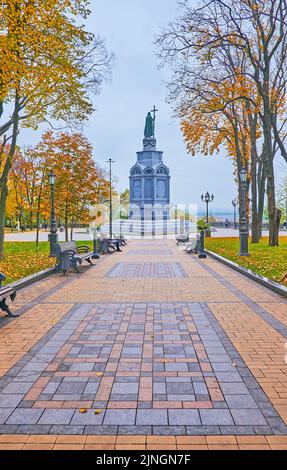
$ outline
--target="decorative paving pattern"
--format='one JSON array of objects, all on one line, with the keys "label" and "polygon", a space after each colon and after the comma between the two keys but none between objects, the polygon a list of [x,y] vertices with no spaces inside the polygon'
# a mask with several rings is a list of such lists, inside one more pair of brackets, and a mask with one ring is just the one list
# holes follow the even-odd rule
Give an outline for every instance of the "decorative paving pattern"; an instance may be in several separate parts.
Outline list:
[{"label": "decorative paving pattern", "polygon": [[129,263],[117,263],[106,275],[106,277],[116,278],[120,277],[121,278],[179,278],[188,277],[180,263],[173,262],[169,263]]},{"label": "decorative paving pattern", "polygon": [[0,449],[147,449],[287,449],[287,398],[286,394],[287,374],[284,358],[287,320],[285,300],[212,259],[201,260],[178,250],[173,240],[130,241],[122,253],[101,257],[94,267],[81,267],[81,274],[54,275],[19,292],[13,308],[22,317],[6,321],[0,314]]},{"label": "decorative paving pattern", "polygon": [[[0,433],[65,434],[171,434],[175,435],[238,434],[267,434],[286,433],[287,428],[205,304],[192,303],[186,304],[157,303],[119,304],[106,303],[101,305],[83,304],[75,306],[43,339],[0,380]],[[86,413],[80,413],[79,408],[87,408]],[[102,411],[95,415],[95,410]]]},{"label": "decorative paving pattern", "polygon": [[134,250],[129,250],[128,255],[132,255],[135,256],[139,255],[152,256],[158,256],[172,255],[172,251],[168,249],[140,249],[136,250],[132,249]]}]

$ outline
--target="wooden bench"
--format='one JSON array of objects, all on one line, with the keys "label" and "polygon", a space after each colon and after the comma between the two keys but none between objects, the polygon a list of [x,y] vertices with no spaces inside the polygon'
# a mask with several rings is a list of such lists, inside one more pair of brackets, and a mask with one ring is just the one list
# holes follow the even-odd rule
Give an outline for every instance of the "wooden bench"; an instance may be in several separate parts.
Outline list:
[{"label": "wooden bench", "polygon": [[77,246],[75,241],[71,241],[69,242],[63,242],[57,244],[57,269],[62,271],[65,273],[71,266],[76,272],[80,273],[78,266],[82,264],[83,261],[87,261],[91,265],[93,266],[92,259],[98,258],[98,255],[91,251],[89,247],[85,245]]},{"label": "wooden bench", "polygon": [[2,286],[2,282],[5,280],[6,276],[2,273],[0,273],[0,307],[3,311],[7,313],[7,316],[12,317],[17,317],[18,315],[13,314],[6,303],[6,299],[10,297],[11,301],[13,302],[16,297],[16,290],[12,287],[8,285],[4,286]]}]

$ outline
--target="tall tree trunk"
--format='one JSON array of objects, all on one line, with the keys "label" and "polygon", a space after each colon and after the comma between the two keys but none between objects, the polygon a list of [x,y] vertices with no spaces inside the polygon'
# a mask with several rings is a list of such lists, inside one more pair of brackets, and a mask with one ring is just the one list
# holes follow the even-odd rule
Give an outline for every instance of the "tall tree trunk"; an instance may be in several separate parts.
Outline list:
[{"label": "tall tree trunk", "polygon": [[40,214],[41,204],[42,194],[42,190],[44,179],[44,173],[43,171],[40,183],[38,198],[37,205],[36,224],[37,224],[36,231],[36,246],[40,245],[39,244],[39,238],[40,220]]},{"label": "tall tree trunk", "polygon": [[2,173],[0,181],[0,192],[1,190],[0,199],[0,259],[4,257],[4,248],[5,230],[4,232],[5,224],[6,204],[8,192],[8,176],[12,165],[13,159],[15,152],[18,133],[19,121],[19,102],[18,95],[16,95],[15,100],[14,111],[13,115],[14,119],[13,122],[13,126],[11,146]]},{"label": "tall tree trunk", "polygon": [[251,184],[252,206],[252,213],[251,236],[251,243],[257,243],[259,242],[260,234],[260,225],[258,209],[258,205],[257,182],[257,167],[256,163],[252,160],[251,161],[251,173],[252,177]]},{"label": "tall tree trunk", "polygon": [[72,220],[71,225],[70,233],[70,237],[71,241],[73,240],[73,236],[74,226],[74,220]]},{"label": "tall tree trunk", "polygon": [[29,212],[29,228],[32,232],[33,228],[33,212],[31,209]]},{"label": "tall tree trunk", "polygon": [[251,150],[250,155],[251,189],[252,202],[251,209],[252,214],[251,235],[251,243],[258,243],[259,241],[260,235],[259,231],[260,227],[259,223],[258,204],[258,190],[257,192],[258,184],[257,186],[258,175],[257,171],[258,165],[258,157],[256,143],[257,115],[253,116],[250,111],[250,104],[248,101],[246,105],[248,112],[248,121],[250,133],[250,138]]},{"label": "tall tree trunk", "polygon": [[264,161],[265,163],[264,153],[263,153],[260,160],[258,167],[258,211],[259,225],[258,229],[259,235],[259,239],[263,238],[262,237],[262,227],[263,217],[264,207],[265,193],[266,177],[265,170],[265,166]]},{"label": "tall tree trunk", "polygon": [[269,168],[269,173],[267,179],[267,192],[268,204],[269,226],[269,246],[279,246],[279,230],[281,215],[281,211],[276,208],[275,192],[274,177],[273,166]]},{"label": "tall tree trunk", "polygon": [[66,200],[65,213],[64,221],[65,231],[65,240],[66,242],[69,241],[68,224],[68,203]]}]

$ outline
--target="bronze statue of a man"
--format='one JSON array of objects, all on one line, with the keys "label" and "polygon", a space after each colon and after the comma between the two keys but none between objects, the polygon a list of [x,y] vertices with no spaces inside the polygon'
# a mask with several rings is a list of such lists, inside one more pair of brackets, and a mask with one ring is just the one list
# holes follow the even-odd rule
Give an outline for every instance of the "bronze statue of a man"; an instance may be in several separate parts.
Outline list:
[{"label": "bronze statue of a man", "polygon": [[146,120],[144,134],[145,138],[155,137],[154,136],[154,120],[152,117],[150,111],[147,115]]}]

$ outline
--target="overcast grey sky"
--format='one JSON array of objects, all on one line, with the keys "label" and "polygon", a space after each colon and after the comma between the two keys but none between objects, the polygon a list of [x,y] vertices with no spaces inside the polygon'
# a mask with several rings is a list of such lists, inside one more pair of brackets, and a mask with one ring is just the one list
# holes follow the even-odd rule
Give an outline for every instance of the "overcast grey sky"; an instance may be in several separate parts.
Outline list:
[{"label": "overcast grey sky", "polygon": [[[231,209],[231,201],[236,195],[236,189],[233,178],[233,167],[231,161],[219,154],[212,157],[192,157],[186,152],[178,122],[172,119],[170,106],[165,103],[167,92],[163,81],[168,79],[168,70],[158,70],[154,42],[155,36],[160,31],[160,27],[173,20],[176,15],[177,0],[91,0],[92,12],[88,22],[89,29],[105,38],[107,48],[115,54],[116,58],[111,82],[104,85],[101,94],[95,98],[96,111],[84,129],[85,134],[94,146],[96,160],[103,164],[110,156],[115,162],[113,170],[119,179],[119,187],[123,190],[128,187],[129,168],[136,162],[136,151],[141,150],[146,113],[155,105],[158,109],[156,127],[157,148],[164,151],[164,161],[170,167],[171,177],[171,197],[173,202],[179,203],[188,202],[200,204],[200,195],[207,190],[215,194],[213,209]],[[23,131],[21,142],[27,144],[36,138],[31,132]]]}]

